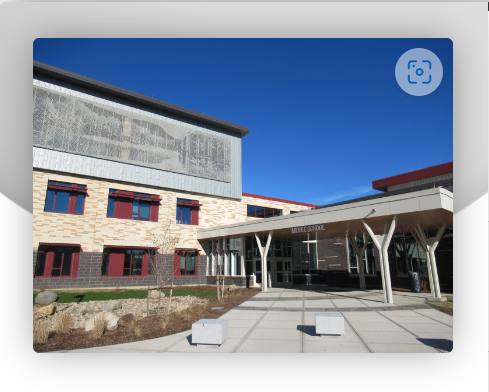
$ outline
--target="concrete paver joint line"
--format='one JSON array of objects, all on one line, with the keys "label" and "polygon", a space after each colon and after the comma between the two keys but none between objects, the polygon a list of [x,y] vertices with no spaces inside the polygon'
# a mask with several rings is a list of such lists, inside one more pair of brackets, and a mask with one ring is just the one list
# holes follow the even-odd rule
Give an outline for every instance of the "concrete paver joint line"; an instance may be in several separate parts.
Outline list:
[{"label": "concrete paver joint line", "polygon": [[[369,352],[370,353],[374,353],[374,352],[368,344],[357,332],[351,323],[344,317],[344,320],[349,326],[358,338],[360,341]],[[340,313],[344,314],[341,312],[340,312]]]},{"label": "concrete paver joint line", "polygon": [[[378,313],[380,315],[393,323],[415,337],[421,343],[420,337],[414,333],[410,331],[403,326],[398,323],[394,320],[388,317],[381,313],[377,312],[375,313]],[[436,350],[441,353],[445,352],[435,347],[432,347]]]},{"label": "concrete paver joint line", "polygon": [[236,346],[231,352],[232,353],[236,353],[237,351],[243,344],[248,338],[265,316],[267,315],[268,311],[265,311],[256,321],[249,330],[243,337]]},{"label": "concrete paver joint line", "polygon": [[434,321],[438,322],[449,327],[453,329],[453,326],[445,323],[439,320],[433,318],[421,313],[417,312],[414,309],[413,312],[420,315],[430,319]]}]

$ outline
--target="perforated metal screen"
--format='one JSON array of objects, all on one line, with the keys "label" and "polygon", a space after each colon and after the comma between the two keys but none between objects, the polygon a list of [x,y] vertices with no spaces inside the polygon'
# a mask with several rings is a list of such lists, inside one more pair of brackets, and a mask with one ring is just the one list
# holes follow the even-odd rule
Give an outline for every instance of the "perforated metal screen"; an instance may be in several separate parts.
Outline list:
[{"label": "perforated metal screen", "polygon": [[176,123],[160,120],[119,108],[114,107],[43,87],[34,86],[34,96],[33,133],[34,146],[158,169],[226,182],[231,182],[231,140],[185,127]]}]

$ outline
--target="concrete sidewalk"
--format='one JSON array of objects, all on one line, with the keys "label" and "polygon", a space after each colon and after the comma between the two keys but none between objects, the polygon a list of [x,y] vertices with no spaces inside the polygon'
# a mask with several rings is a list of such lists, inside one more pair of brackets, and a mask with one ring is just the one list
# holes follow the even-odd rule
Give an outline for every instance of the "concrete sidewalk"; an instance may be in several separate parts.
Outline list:
[{"label": "concrete sidewalk", "polygon": [[[266,293],[261,293],[220,317],[230,321],[230,338],[218,348],[197,347],[191,344],[191,330],[172,335],[145,341],[78,350],[63,351],[82,353],[132,353],[136,352],[197,353],[341,353],[347,352],[360,353],[386,352],[391,353],[435,353],[451,351],[453,346],[453,317],[423,304],[427,294],[394,293],[396,303],[386,308],[380,291],[337,293],[321,293],[297,290],[272,289]],[[315,334],[314,312],[319,311],[339,311],[345,316],[345,335],[322,337]]]}]

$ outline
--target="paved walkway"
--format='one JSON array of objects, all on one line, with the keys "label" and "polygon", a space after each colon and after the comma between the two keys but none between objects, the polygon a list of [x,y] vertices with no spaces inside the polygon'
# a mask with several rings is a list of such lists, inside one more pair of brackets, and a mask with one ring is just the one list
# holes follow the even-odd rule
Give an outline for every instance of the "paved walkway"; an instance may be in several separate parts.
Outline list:
[{"label": "paved walkway", "polygon": [[[382,290],[329,292],[320,290],[310,291],[274,288],[265,293],[261,293],[220,317],[230,321],[230,330],[229,339],[218,348],[197,347],[191,344],[191,330],[173,335],[150,340],[88,349],[66,351],[64,352],[111,353],[157,352],[174,353],[182,352],[205,353],[337,353],[343,352],[360,353],[382,352],[397,353],[411,352],[420,353],[428,352],[435,353],[452,351],[453,342],[453,317],[436,310],[423,303],[428,294],[419,294],[394,292],[394,304],[384,304]],[[345,316],[345,335],[322,337],[315,334],[315,326],[314,314],[318,311],[339,311]]]}]

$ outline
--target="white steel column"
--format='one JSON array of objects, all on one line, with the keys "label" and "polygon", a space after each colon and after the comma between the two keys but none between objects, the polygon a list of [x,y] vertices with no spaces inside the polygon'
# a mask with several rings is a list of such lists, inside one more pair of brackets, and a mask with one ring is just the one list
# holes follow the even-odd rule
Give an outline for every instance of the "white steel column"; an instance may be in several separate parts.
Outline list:
[{"label": "white steel column", "polygon": [[362,221],[366,229],[373,241],[379,251],[380,259],[381,271],[384,295],[384,303],[394,303],[393,300],[388,255],[387,251],[394,232],[397,220],[397,215],[395,215],[389,227],[388,221],[385,222],[384,229],[384,233],[380,235],[375,235],[364,219]]},{"label": "white steel column", "polygon": [[274,231],[270,231],[268,237],[267,242],[265,248],[262,247],[261,242],[257,234],[255,232],[255,237],[257,242],[259,251],[261,256],[262,264],[262,291],[267,291],[268,287],[267,282],[267,274],[268,276],[267,267],[267,256],[271,241],[272,236]]},{"label": "white steel column", "polygon": [[441,298],[441,294],[437,270],[435,254],[434,253],[444,232],[446,228],[446,225],[443,225],[439,228],[436,236],[431,238],[427,238],[424,233],[419,224],[417,224],[414,229],[417,236],[413,235],[420,246],[422,247],[426,254],[427,260],[428,273],[430,285],[431,294],[437,298]]},{"label": "white steel column", "polygon": [[357,261],[357,265],[359,273],[360,286],[360,290],[366,290],[365,275],[363,263],[363,258],[367,245],[368,240],[368,236],[364,236],[364,244],[362,248],[358,248],[357,243],[354,236],[348,236],[348,241],[349,239],[350,244],[355,252]]},{"label": "white steel column", "polygon": [[241,270],[241,276],[245,276],[245,253],[246,251],[245,246],[245,242],[244,237],[240,237],[241,242],[239,258],[239,261],[241,265],[240,272]]}]

